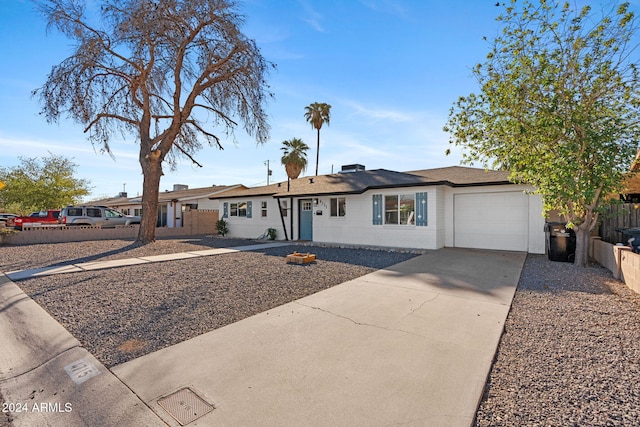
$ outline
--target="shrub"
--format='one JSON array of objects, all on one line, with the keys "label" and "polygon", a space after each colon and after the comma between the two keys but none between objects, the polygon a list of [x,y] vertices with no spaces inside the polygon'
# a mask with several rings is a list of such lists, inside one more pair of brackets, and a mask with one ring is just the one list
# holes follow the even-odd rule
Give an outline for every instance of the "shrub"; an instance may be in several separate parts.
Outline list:
[{"label": "shrub", "polygon": [[220,235],[224,237],[229,232],[228,227],[228,223],[223,219],[221,219],[216,222],[216,226],[218,233],[218,235]]}]

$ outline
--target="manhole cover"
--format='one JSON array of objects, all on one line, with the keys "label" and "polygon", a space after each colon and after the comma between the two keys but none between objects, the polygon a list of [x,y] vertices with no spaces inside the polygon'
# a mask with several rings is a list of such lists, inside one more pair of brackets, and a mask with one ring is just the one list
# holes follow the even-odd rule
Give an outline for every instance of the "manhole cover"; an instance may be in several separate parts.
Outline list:
[{"label": "manhole cover", "polygon": [[210,412],[215,409],[214,405],[210,404],[201,398],[189,388],[183,388],[172,394],[158,399],[158,404],[177,421],[183,426]]}]

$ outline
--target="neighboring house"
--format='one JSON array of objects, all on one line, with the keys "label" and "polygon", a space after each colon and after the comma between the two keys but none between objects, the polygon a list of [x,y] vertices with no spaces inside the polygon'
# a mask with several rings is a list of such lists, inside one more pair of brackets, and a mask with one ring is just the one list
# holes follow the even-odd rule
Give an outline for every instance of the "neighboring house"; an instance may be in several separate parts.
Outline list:
[{"label": "neighboring house", "polygon": [[[210,198],[230,190],[247,189],[244,185],[217,186],[189,189],[187,185],[175,184],[173,191],[166,190],[159,193],[158,221],[156,226],[163,227],[183,227],[182,220],[183,212],[193,209],[206,210],[220,210],[218,201]],[[142,196],[128,198],[126,193],[121,193],[118,197],[100,200],[92,202],[92,204],[108,206],[118,210],[128,215],[141,215],[142,209]]]},{"label": "neighboring house", "polygon": [[640,203],[640,150],[638,150],[634,160],[631,165],[629,172],[625,175],[623,185],[624,183],[624,191],[620,194],[614,194],[610,195],[611,198],[616,199],[618,198],[627,203]]},{"label": "neighboring house", "polygon": [[530,193],[531,187],[509,183],[507,172],[492,171],[458,166],[405,172],[396,172],[382,169],[366,171],[362,165],[351,165],[341,173],[301,178],[261,187],[235,189],[210,197],[220,202],[222,217],[227,219],[230,237],[254,238],[263,235],[268,227],[277,229],[277,239],[302,240],[326,243],[431,249],[446,247],[461,247],[545,253],[544,219],[542,215],[543,206],[540,196]]}]

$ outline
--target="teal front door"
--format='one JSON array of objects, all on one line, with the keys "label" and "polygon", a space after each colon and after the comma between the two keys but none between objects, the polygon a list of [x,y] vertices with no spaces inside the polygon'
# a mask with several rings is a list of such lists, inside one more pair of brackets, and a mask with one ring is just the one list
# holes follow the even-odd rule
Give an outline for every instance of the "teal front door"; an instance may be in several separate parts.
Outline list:
[{"label": "teal front door", "polygon": [[313,203],[312,199],[301,199],[299,202],[299,210],[300,214],[299,223],[299,240],[313,240]]}]

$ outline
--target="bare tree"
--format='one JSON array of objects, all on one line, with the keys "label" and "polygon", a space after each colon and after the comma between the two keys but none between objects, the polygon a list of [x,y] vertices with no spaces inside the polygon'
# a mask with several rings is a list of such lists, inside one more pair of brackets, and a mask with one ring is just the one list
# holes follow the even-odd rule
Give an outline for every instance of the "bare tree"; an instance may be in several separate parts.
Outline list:
[{"label": "bare tree", "polygon": [[240,122],[245,131],[261,144],[268,139],[269,127],[265,110],[266,100],[271,96],[265,79],[269,68],[274,66],[263,58],[254,40],[248,38],[239,30],[244,21],[234,0],[103,0],[98,10],[87,10],[87,2],[79,0],[36,0],[39,9],[48,20],[48,26],[58,30],[76,43],[74,53],[52,69],[44,86],[33,93],[39,95],[43,105],[43,113],[48,122],[56,122],[62,117],[68,117],[84,125],[90,141],[102,151],[112,155],[109,143],[116,135],[135,135],[140,142],[139,160],[144,178],[142,203],[143,213],[137,242],[149,243],[154,241],[158,204],[158,194],[163,162],[175,169],[179,158],[187,158],[200,167],[193,156],[202,146],[201,140],[222,150],[221,132],[235,140],[234,130]]}]

